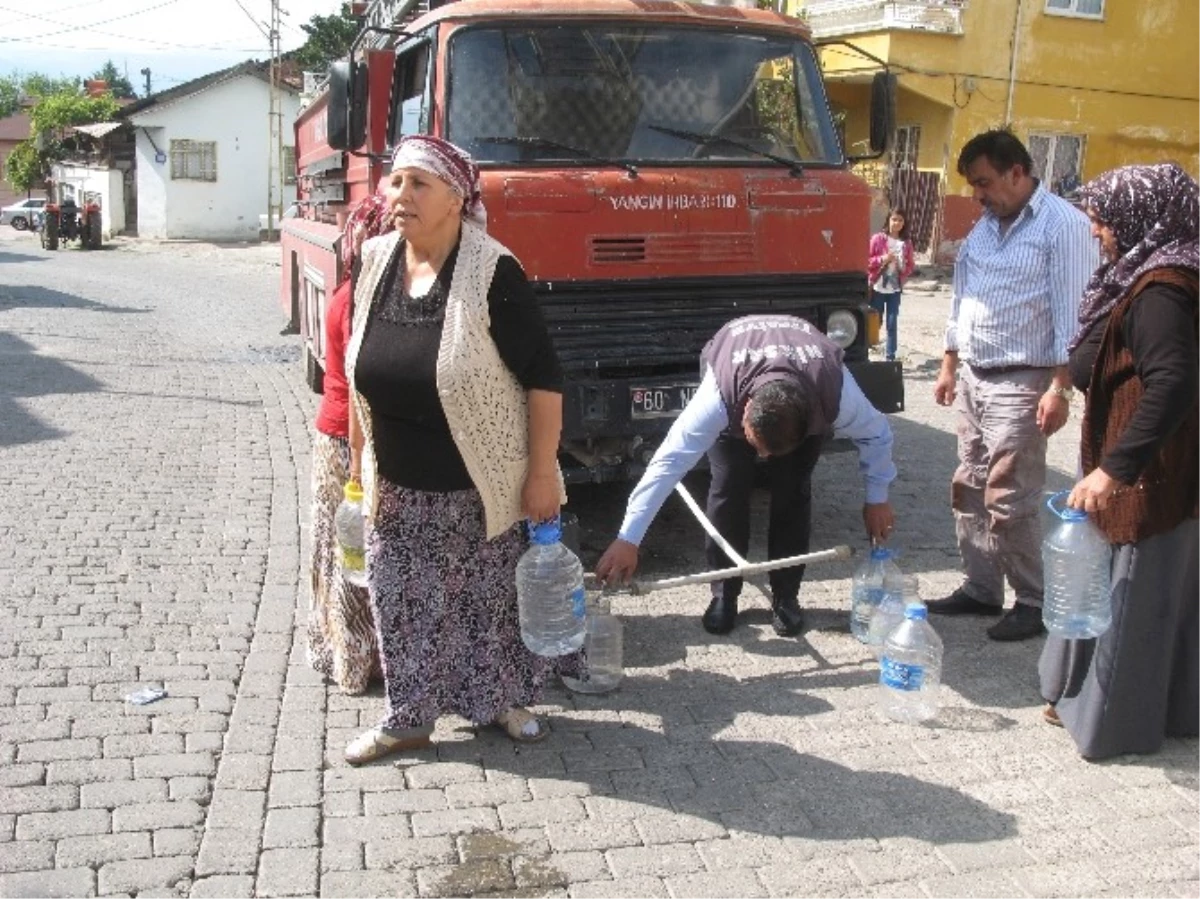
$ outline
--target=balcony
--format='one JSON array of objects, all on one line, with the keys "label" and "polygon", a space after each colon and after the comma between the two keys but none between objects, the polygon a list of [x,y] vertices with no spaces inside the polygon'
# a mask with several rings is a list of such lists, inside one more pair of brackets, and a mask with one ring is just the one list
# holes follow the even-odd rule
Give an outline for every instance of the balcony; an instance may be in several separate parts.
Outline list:
[{"label": "balcony", "polygon": [[896,30],[918,31],[962,35],[962,14],[969,0],[806,0],[803,10],[816,38],[834,37],[857,33]]}]

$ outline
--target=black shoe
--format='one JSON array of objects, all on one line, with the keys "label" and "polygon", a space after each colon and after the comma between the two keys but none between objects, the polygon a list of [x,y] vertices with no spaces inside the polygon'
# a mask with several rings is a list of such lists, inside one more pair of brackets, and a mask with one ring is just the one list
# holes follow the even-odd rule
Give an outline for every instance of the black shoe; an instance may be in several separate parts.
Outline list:
[{"label": "black shoe", "polygon": [[970,596],[960,588],[956,590],[948,597],[942,599],[929,601],[926,605],[929,613],[952,616],[975,615],[996,617],[1003,613],[1002,606],[988,604],[979,601]]},{"label": "black shoe", "polygon": [[804,630],[804,624],[803,613],[798,604],[797,599],[793,598],[788,600],[784,600],[773,603],[772,627],[778,636],[787,637],[798,635]]},{"label": "black shoe", "polygon": [[992,640],[1005,642],[1023,640],[1039,636],[1046,632],[1043,622],[1041,609],[1030,605],[1017,603],[1001,620],[987,630],[987,634]]},{"label": "black shoe", "polygon": [[714,597],[702,617],[702,625],[707,632],[718,635],[728,634],[734,627],[738,609],[737,598],[727,599],[723,597]]}]

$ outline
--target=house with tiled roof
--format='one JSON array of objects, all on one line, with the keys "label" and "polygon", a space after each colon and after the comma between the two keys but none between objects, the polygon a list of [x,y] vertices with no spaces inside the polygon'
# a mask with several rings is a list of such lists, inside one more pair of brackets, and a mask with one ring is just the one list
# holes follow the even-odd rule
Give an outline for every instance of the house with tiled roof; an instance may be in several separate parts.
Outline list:
[{"label": "house with tiled roof", "polygon": [[[142,237],[235,240],[258,240],[259,218],[268,206],[270,81],[268,64],[251,60],[134,101],[117,114],[135,136],[134,182],[127,187],[137,195],[126,227]],[[284,207],[295,202],[295,169],[292,125],[300,108],[300,85],[288,76],[281,81],[281,107],[284,142],[282,157]]]}]

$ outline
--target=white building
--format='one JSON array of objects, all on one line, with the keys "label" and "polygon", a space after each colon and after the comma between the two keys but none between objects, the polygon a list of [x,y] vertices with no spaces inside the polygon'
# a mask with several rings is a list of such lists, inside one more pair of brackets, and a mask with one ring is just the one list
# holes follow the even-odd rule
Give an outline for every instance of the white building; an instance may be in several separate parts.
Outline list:
[{"label": "white building", "polygon": [[[128,105],[119,116],[133,127],[136,135],[136,222],[130,224],[142,238],[258,240],[260,215],[268,209],[270,125],[270,88],[267,64],[250,61],[180,85]],[[293,125],[299,110],[299,90],[286,83],[280,87],[284,185],[281,209],[296,202]]]},{"label": "white building", "polygon": [[100,206],[102,235],[105,240],[126,229],[125,215],[123,173],[118,169],[76,162],[56,163],[52,168],[52,179],[58,187],[59,194],[56,198],[59,202],[69,197],[81,207],[88,203],[96,203]]}]

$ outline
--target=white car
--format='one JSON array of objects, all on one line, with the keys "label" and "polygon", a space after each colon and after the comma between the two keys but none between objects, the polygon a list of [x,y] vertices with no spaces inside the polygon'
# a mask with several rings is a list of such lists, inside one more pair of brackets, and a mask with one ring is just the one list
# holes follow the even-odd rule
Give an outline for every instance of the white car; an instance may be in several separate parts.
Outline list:
[{"label": "white car", "polygon": [[0,209],[0,225],[9,224],[18,231],[28,230],[32,225],[35,214],[41,212],[47,202],[44,198],[30,198],[18,203]]}]

